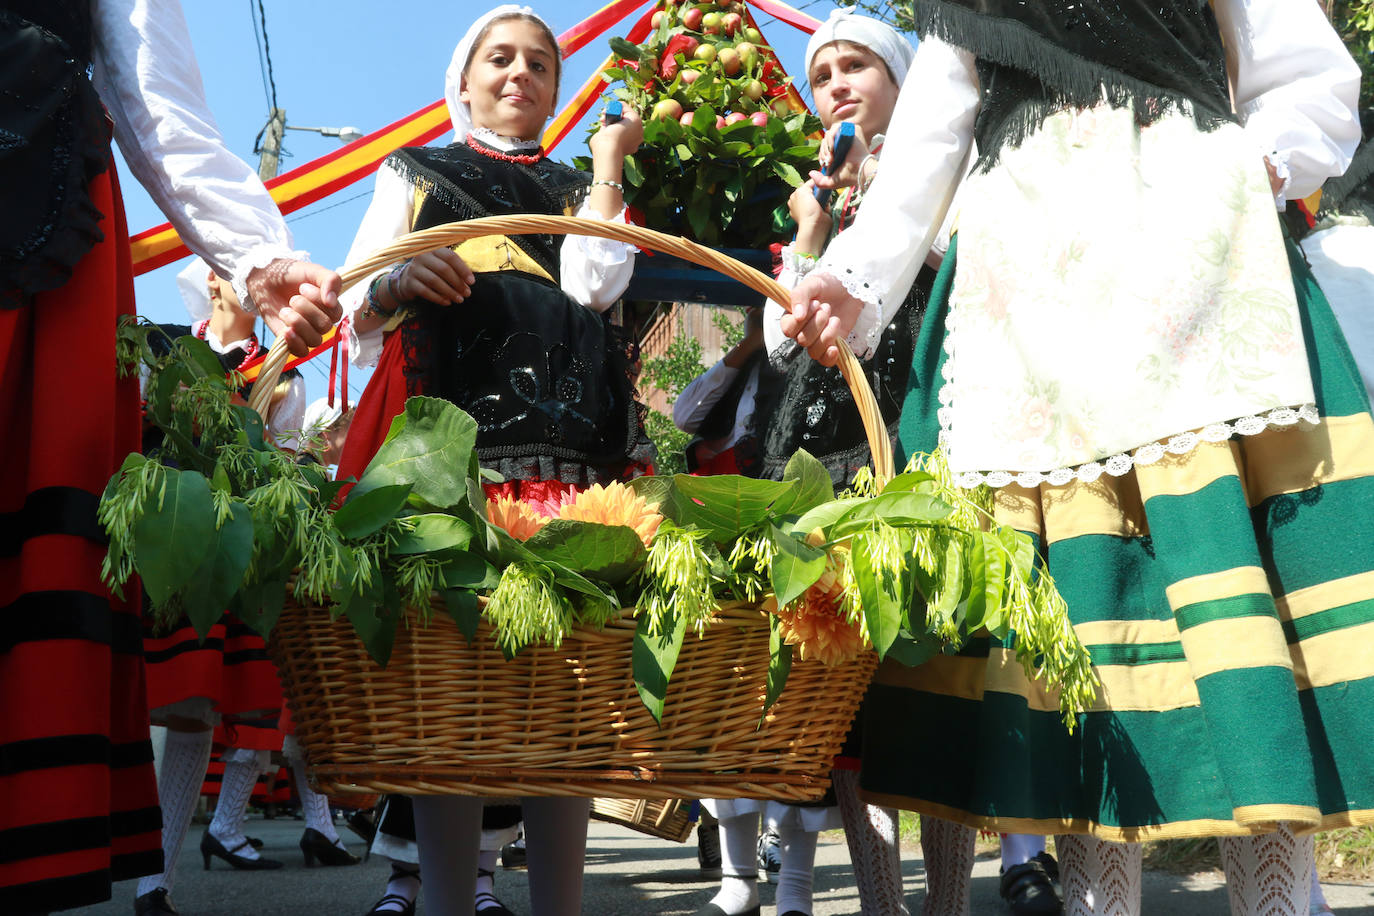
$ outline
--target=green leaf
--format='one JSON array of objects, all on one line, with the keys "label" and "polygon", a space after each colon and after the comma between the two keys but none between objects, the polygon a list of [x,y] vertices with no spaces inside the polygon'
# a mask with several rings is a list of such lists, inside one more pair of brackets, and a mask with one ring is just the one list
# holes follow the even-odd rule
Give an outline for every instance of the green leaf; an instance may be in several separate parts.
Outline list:
[{"label": "green leaf", "polygon": [[803,180],[799,172],[791,165],[787,163],[773,160],[770,164],[774,172],[781,178],[794,188],[800,185]]},{"label": "green leaf", "polygon": [[230,410],[237,415],[237,424],[239,428],[238,441],[242,444],[256,450],[263,450],[268,448],[265,438],[265,427],[263,419],[257,412],[243,405],[231,405]]},{"label": "green leaf", "polygon": [[225,493],[232,493],[232,486],[227,471],[224,466],[222,461],[217,460],[215,464],[213,475],[210,479],[210,485],[213,490]]},{"label": "green leaf", "polygon": [[851,558],[855,580],[859,590],[869,636],[880,658],[884,657],[895,640],[901,625],[906,598],[902,580],[874,564],[871,551],[866,548],[866,538],[859,534],[855,539]]},{"label": "green leaf", "polygon": [[404,413],[396,418],[383,445],[379,448],[354,490],[353,495],[365,494],[380,487],[412,483],[412,493],[434,509],[447,509],[460,503],[467,496],[466,473],[476,438],[477,426],[472,418],[450,402],[436,398],[414,397],[407,400]]},{"label": "green leaf", "polygon": [[388,522],[395,518],[398,511],[405,505],[412,488],[411,483],[401,483],[361,492],[355,487],[343,505],[333,515],[333,524],[344,537],[356,539],[367,537],[379,530]]},{"label": "green leaf", "polygon": [[793,647],[783,641],[780,618],[773,616],[770,622],[770,659],[766,682],[766,692],[763,711],[765,715],[782,693],[789,675],[793,656]]},{"label": "green leaf", "polygon": [[628,183],[633,187],[639,187],[643,185],[644,181],[644,174],[635,156],[633,155],[628,155],[624,157],[624,174]]},{"label": "green leaf", "polygon": [[494,589],[499,583],[501,573],[483,557],[474,553],[460,552],[451,555],[445,562],[442,570],[445,586],[449,589],[478,589],[487,590]]},{"label": "green leaf", "polygon": [[804,513],[795,521],[784,526],[785,530],[798,533],[804,536],[808,535],[818,528],[830,539],[829,530],[837,521],[845,516],[858,506],[870,500],[860,497],[848,497],[823,503]]},{"label": "green leaf", "polygon": [[640,46],[618,36],[613,36],[608,40],[612,51],[620,58],[633,61],[638,61],[646,58],[646,53]]},{"label": "green leaf", "polygon": [[384,577],[375,574],[370,583],[362,586],[359,592],[341,588],[335,595],[335,600],[343,614],[347,617],[371,658],[384,668],[388,662],[393,646],[399,618],[399,609],[388,606],[388,591]]},{"label": "green leaf", "polygon": [[946,544],[943,561],[939,571],[941,578],[941,589],[939,593],[939,600],[931,610],[935,619],[953,619],[960,602],[966,598],[968,574],[964,551],[959,540],[952,537]]},{"label": "green leaf", "polygon": [[914,667],[921,664],[940,653],[942,644],[940,639],[926,632],[916,636],[903,629],[889,649],[886,657],[892,659],[907,667]]},{"label": "green leaf", "polygon": [[659,475],[645,475],[632,480],[627,484],[635,493],[645,499],[647,503],[661,513],[666,515],[673,509],[673,478]]},{"label": "green leaf", "polygon": [[1028,535],[1022,533],[1007,525],[1001,525],[996,532],[998,539],[1006,549],[1010,557],[1012,568],[1023,578],[1028,582],[1032,580],[1035,552],[1032,540]]},{"label": "green leaf", "polygon": [[804,449],[799,449],[791,456],[784,469],[783,480],[798,480],[798,489],[793,499],[785,509],[779,507],[779,511],[791,513],[804,513],[822,504],[834,501],[834,487],[829,473],[823,464]]},{"label": "green leaf", "polygon": [[182,597],[183,606],[198,634],[203,638],[208,636],[210,629],[220,618],[239,589],[253,555],[253,522],[247,506],[240,502],[230,504],[231,515],[218,530],[214,530],[206,546],[206,555],[186,585]]},{"label": "green leaf", "polygon": [[391,548],[392,555],[401,555],[466,549],[474,534],[472,527],[455,516],[439,513],[429,513],[406,517],[406,521],[415,525],[413,530],[400,536]]},{"label": "green leaf", "polygon": [[232,603],[238,617],[265,639],[270,635],[284,607],[287,587],[294,563],[290,562],[281,564],[267,574],[259,575],[257,582],[243,584]]},{"label": "green leaf", "polygon": [[923,471],[911,471],[897,475],[883,487],[883,493],[906,492],[934,493],[936,485],[936,478],[930,473]]},{"label": "green leaf", "polygon": [[631,528],[564,519],[553,519],[524,543],[525,548],[542,559],[551,560],[587,576],[615,585],[627,581],[643,567],[645,549],[638,535]]},{"label": "green leaf", "polygon": [[190,335],[177,338],[175,346],[184,356],[183,363],[196,377],[225,378],[226,372],[219,358],[205,341]]},{"label": "green leaf", "polygon": [[632,670],[637,690],[642,702],[657,723],[661,724],[667,687],[678,658],[686,632],[686,620],[672,613],[664,621],[664,631],[658,636],[651,636],[648,631],[650,621],[646,615],[638,619],[632,649]]},{"label": "green leaf", "polygon": [[785,606],[800,596],[822,576],[826,565],[826,552],[822,549],[813,547],[770,524],[768,528],[770,538],[776,548],[769,571],[771,585],[780,606]]},{"label": "green leaf", "polygon": [[713,200],[709,195],[699,194],[692,197],[687,209],[687,217],[693,231],[698,238],[705,236],[711,226]]},{"label": "green leaf", "polygon": [[469,644],[475,640],[481,617],[481,610],[477,595],[473,590],[458,588],[449,588],[444,591],[445,608]]},{"label": "green leaf", "polygon": [[723,475],[703,477],[677,475],[673,478],[675,515],[682,526],[694,525],[707,531],[717,543],[728,543],[748,529],[756,526],[769,517],[774,505],[790,499],[799,485],[797,481],[773,481],[754,479],[736,475]]},{"label": "green leaf", "polygon": [[215,537],[215,513],[208,481],[197,472],[166,469],[161,507],[150,506],[134,527],[135,564],[147,592],[155,607],[164,605],[195,576]]},{"label": "green leaf", "polygon": [[884,493],[871,499],[863,500],[846,514],[830,531],[831,539],[866,528],[875,520],[881,519],[894,526],[916,523],[939,521],[948,517],[952,511],[952,507],[935,497],[927,494],[900,491],[895,493]]},{"label": "green leaf", "polygon": [[1005,591],[1006,560],[995,534],[981,531],[975,534],[967,558],[970,575],[970,588],[964,623],[966,630],[971,633],[983,626],[988,616],[1000,607]]}]

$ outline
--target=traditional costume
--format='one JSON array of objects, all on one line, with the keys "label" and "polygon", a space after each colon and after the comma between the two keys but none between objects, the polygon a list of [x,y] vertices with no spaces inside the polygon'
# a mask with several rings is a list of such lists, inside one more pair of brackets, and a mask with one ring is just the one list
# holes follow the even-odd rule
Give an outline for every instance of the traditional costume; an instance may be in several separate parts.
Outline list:
[{"label": "traditional costume", "polygon": [[5,638],[0,648],[0,691],[8,699],[0,727],[0,838],[7,853],[0,865],[0,911],[46,911],[90,904],[109,898],[111,881],[158,871],[162,860],[146,701],[137,589],[113,599],[99,578],[105,540],[95,520],[95,507],[109,477],[139,443],[137,379],[116,380],[113,338],[118,316],[133,314],[132,272],[118,183],[110,163],[111,126],[127,163],[187,242],[241,289],[250,269],[294,254],[281,216],[251,170],[227,150],[208,112],[180,7],[169,0],[102,0],[98,3],[11,2],[0,13],[4,93],[0,111],[0,156],[10,180],[0,257],[0,372],[10,392],[0,409],[8,443],[0,460],[0,583]]},{"label": "traditional costume", "polygon": [[[1287,256],[1262,158],[1267,154],[1286,196],[1300,197],[1345,168],[1359,131],[1351,112],[1360,74],[1316,6],[1235,0],[1091,3],[917,2],[923,41],[887,140],[903,167],[880,172],[855,228],[835,241],[817,266],[866,303],[850,343],[865,353],[915,275],[961,174],[975,133],[982,158],[960,190],[957,236],[937,278],[917,348],[900,433],[906,454],[942,445],[959,483],[994,485],[999,519],[1033,535],[1103,684],[1095,704],[1066,731],[1052,689],[1025,679],[1006,645],[979,638],[914,670],[885,664],[871,693],[862,782],[870,797],[979,826],[1126,841],[1175,836],[1266,836],[1222,843],[1235,906],[1253,907],[1261,861],[1290,868],[1292,906],[1305,908],[1311,846],[1277,823],[1309,828],[1374,822],[1374,739],[1366,715],[1374,678],[1374,551],[1364,533],[1374,504],[1374,423],[1344,342],[1301,259]],[[1073,837],[1058,844],[1069,912],[1138,909],[1139,847]]]}]

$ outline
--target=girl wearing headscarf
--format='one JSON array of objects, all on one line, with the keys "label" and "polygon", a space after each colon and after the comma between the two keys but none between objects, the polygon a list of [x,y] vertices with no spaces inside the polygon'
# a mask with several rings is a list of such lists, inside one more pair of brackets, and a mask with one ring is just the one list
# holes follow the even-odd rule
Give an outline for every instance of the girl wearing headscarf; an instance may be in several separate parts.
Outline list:
[{"label": "girl wearing headscarf", "polygon": [[903,168],[879,174],[854,228],[834,242],[795,294],[782,329],[823,362],[834,362],[839,337],[863,355],[911,283],[939,227],[975,136],[980,159],[960,190],[956,235],[935,284],[919,338],[899,433],[905,454],[942,447],[958,484],[993,486],[998,519],[1033,534],[1102,684],[1072,733],[1063,727],[1052,688],[1011,676],[1006,647],[982,639],[912,670],[885,664],[871,692],[862,781],[868,797],[990,828],[1055,833],[1068,913],[1138,913],[1141,839],[1218,835],[1234,913],[1305,913],[1315,829],[1374,821],[1374,740],[1368,715],[1374,680],[1374,552],[1366,533],[1374,496],[1374,422],[1344,341],[1301,259],[1288,254],[1274,203],[1307,195],[1346,167],[1359,135],[1353,108],[1361,75],[1316,5],[1298,2],[917,0],[922,41],[886,143]]},{"label": "girl wearing headscarf", "polygon": [[[445,397],[469,412],[478,422],[476,452],[483,466],[499,472],[506,483],[488,486],[488,495],[541,503],[583,488],[640,473],[652,463],[653,448],[643,434],[627,363],[604,313],[626,287],[632,270],[631,245],[584,238],[526,235],[482,238],[424,253],[359,285],[344,307],[351,313],[350,348],[355,363],[378,365],[358,404],[340,462],[339,477],[360,476],[409,395]],[[445,94],[456,134],[448,147],[399,149],[379,169],[375,195],[348,256],[353,261],[405,233],[457,220],[516,213],[560,214],[581,204],[580,215],[623,221],[622,157],[639,146],[643,125],[633,113],[599,131],[592,141],[593,176],[547,160],[538,140],[556,105],[561,52],[547,23],[527,7],[504,5],[477,18],[456,48],[447,72]],[[454,914],[473,906],[475,869],[453,863],[476,863],[481,816],[479,798],[417,797],[413,805],[427,910]],[[538,798],[525,801],[533,913],[578,913],[588,805],[585,799]]]}]

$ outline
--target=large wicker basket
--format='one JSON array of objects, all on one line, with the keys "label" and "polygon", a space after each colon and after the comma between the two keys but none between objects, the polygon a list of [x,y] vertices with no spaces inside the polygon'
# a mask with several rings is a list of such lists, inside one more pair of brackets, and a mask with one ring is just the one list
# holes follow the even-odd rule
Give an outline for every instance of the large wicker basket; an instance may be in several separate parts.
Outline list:
[{"label": "large wicker basket", "polygon": [[637,832],[683,844],[690,837],[693,825],[690,813],[691,804],[679,799],[630,799],[594,798],[591,804],[591,818],[626,827]]},{"label": "large wicker basket", "polygon": [[[440,608],[424,616],[411,609],[385,669],[373,664],[346,619],[334,620],[326,608],[287,604],[269,642],[313,777],[327,794],[394,792],[410,794],[547,795],[629,798],[751,797],[796,801],[818,798],[877,662],[871,652],[841,667],[794,659],[784,693],[763,716],[770,618],[755,605],[726,604],[702,639],[687,637],[672,676],[660,727],[643,707],[630,674],[634,623],[629,614],[601,630],[578,628],[557,648],[531,647],[507,661],[484,625],[470,645]],[[632,226],[566,217],[521,216],[480,219],[413,233],[344,272],[346,286],[394,260],[464,239],[492,234],[573,233],[616,238],[716,268],[784,304],[787,292],[770,278],[691,242]],[[892,476],[891,449],[875,400],[851,353],[842,347],[841,368],[860,405],[880,481]],[[285,351],[274,346],[252,395],[270,390],[285,361]]]}]

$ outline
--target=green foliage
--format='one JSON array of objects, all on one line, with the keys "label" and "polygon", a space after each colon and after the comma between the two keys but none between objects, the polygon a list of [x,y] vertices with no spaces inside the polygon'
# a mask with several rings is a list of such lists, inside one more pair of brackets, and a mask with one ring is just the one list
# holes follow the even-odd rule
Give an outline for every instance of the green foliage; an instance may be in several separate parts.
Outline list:
[{"label": "green foliage", "polygon": [[712,324],[721,334],[723,350],[728,351],[740,343],[746,335],[745,322],[731,320],[733,311],[721,308],[712,311],[710,317]]},{"label": "green foliage", "polygon": [[[643,362],[641,378],[647,385],[664,392],[670,401],[676,398],[688,384],[705,370],[702,360],[704,352],[699,340],[685,333],[680,321],[678,331],[663,356],[648,359]],[[651,408],[646,419],[646,432],[657,449],[659,462],[658,473],[671,475],[686,472],[685,448],[693,436],[677,428],[670,416]]]}]

